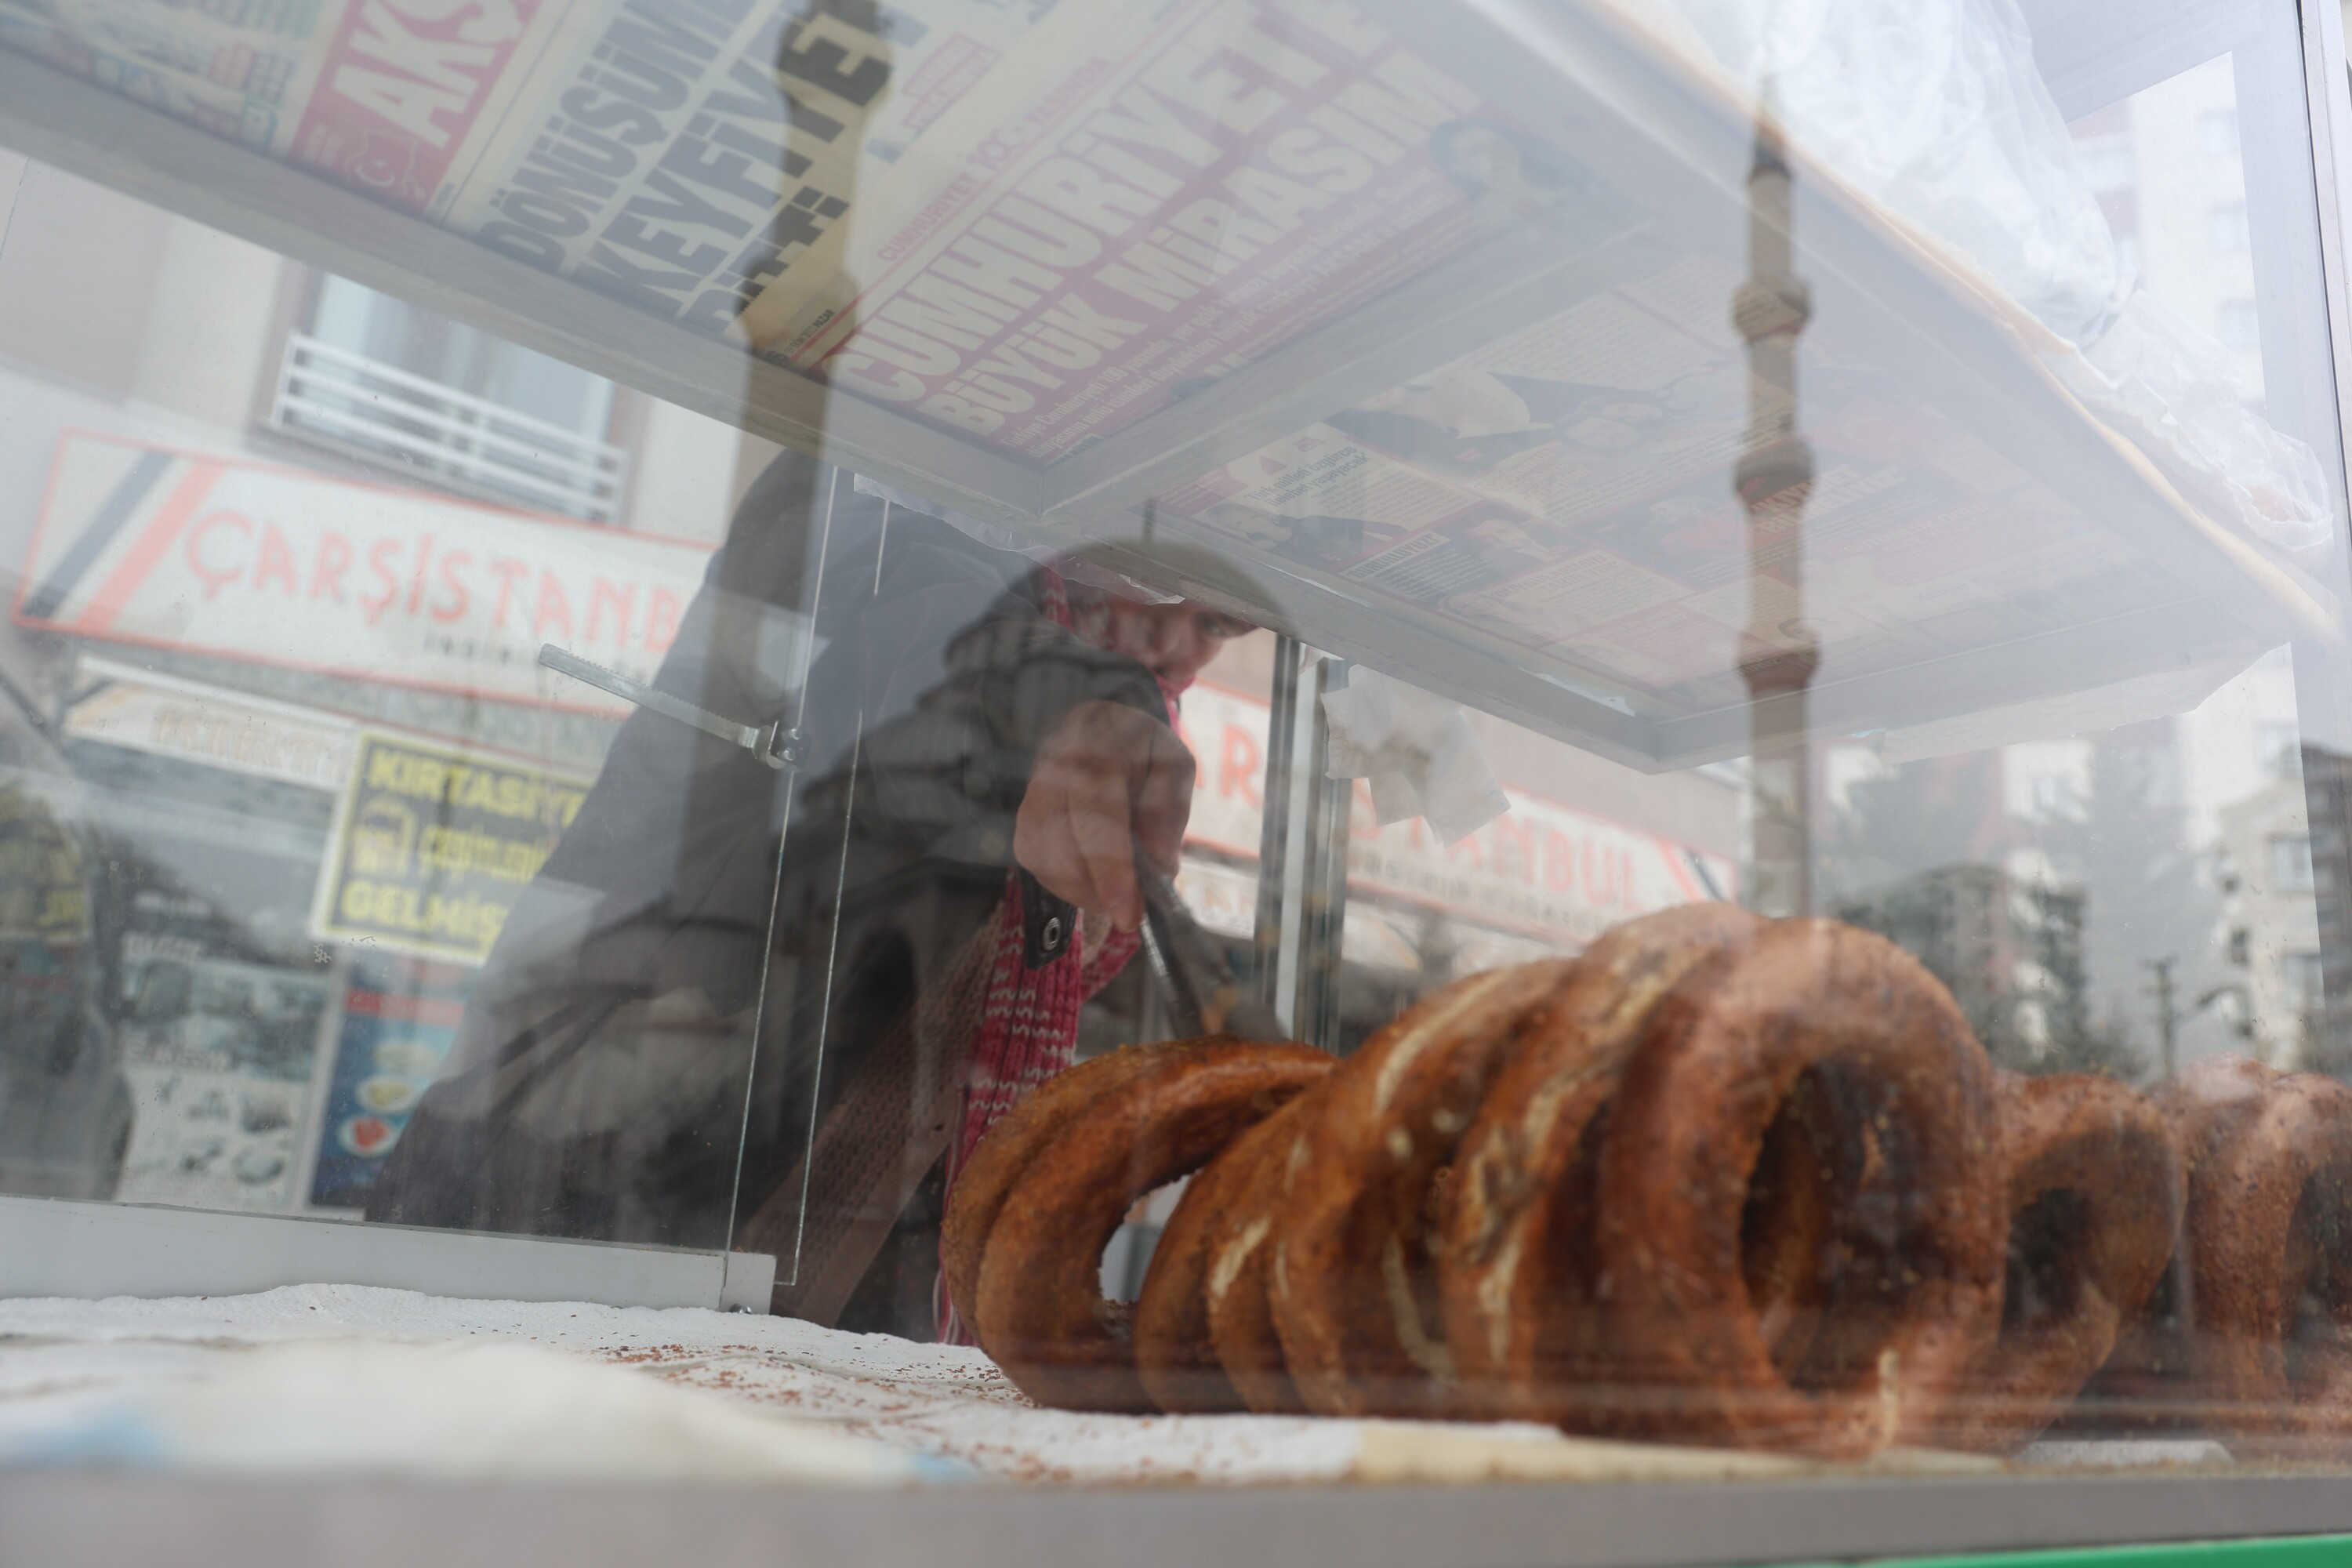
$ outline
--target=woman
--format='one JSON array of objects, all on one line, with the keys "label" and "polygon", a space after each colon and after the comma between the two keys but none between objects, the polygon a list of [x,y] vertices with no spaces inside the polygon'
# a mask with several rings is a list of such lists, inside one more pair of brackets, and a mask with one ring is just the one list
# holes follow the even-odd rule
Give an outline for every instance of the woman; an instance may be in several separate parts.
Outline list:
[{"label": "woman", "polygon": [[[649,711],[626,721],[579,816],[515,910],[478,981],[447,1065],[419,1107],[371,1197],[372,1219],[712,1248],[751,1244],[795,1255],[843,1161],[809,1161],[812,1144],[844,1100],[895,1157],[929,1149],[930,1090],[873,1084],[971,1087],[928,1182],[892,1237],[873,1237],[874,1276],[844,1321],[926,1336],[945,1169],[1024,1088],[1071,1059],[1079,1006],[1132,952],[1142,911],[1136,858],[1172,873],[1189,809],[1192,764],[1169,722],[1173,700],[1242,622],[1079,568],[1067,575],[867,494],[831,467],[787,454],[749,492],[656,684],[699,706],[751,722],[789,717],[800,731],[800,773],[772,772],[746,752]],[[1012,1001],[956,1040],[907,1044],[922,999],[985,984]],[[1058,916],[1052,953],[1034,951]],[[836,1204],[878,1202],[864,1188]]]}]

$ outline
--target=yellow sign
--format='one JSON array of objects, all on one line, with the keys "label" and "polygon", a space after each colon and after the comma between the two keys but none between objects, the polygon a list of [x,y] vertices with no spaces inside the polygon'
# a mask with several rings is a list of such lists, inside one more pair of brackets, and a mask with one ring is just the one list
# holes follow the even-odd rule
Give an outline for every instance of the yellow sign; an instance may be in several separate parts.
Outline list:
[{"label": "yellow sign", "polygon": [[433,744],[362,731],[337,816],[312,910],[313,933],[329,941],[362,942],[468,964],[487,958],[520,889],[534,878],[585,800],[586,785],[565,777]]},{"label": "yellow sign", "polygon": [[0,939],[71,944],[82,942],[89,934],[81,851],[76,838],[39,796],[11,787],[0,787]]}]

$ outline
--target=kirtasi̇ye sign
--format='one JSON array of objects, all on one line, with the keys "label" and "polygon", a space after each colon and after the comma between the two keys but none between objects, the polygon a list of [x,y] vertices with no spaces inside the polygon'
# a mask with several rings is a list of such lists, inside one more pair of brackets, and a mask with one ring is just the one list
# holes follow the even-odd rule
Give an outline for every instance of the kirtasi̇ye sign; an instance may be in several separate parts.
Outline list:
[{"label": "kirtasi\u0307ye sign", "polygon": [[323,864],[312,916],[313,933],[325,941],[361,943],[468,964],[487,958],[520,889],[535,877],[586,797],[586,784],[519,763],[404,738],[362,731]]}]

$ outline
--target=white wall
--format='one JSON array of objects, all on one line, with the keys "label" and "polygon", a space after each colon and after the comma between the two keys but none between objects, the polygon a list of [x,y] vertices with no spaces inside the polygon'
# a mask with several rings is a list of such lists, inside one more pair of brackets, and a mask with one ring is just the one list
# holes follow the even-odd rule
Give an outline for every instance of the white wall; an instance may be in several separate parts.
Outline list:
[{"label": "white wall", "polygon": [[265,379],[275,368],[266,363],[271,343],[271,316],[287,263],[271,251],[176,216],[166,228],[131,378],[130,395],[228,432],[243,432]]},{"label": "white wall", "polygon": [[635,531],[716,543],[723,539],[735,499],[735,472],[740,438],[736,428],[667,403],[649,400],[641,439],[633,452],[627,525]]}]

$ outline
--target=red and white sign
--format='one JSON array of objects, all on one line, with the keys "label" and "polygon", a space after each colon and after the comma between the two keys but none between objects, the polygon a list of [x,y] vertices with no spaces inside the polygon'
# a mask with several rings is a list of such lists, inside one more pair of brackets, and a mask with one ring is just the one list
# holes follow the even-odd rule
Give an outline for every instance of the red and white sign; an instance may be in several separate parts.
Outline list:
[{"label": "red and white sign", "polygon": [[[1356,784],[1349,856],[1350,888],[1444,909],[1486,927],[1518,931],[1556,947],[1577,948],[1616,923],[1658,909],[1735,895],[1737,870],[1729,857],[1643,831],[1506,784],[1510,810],[1449,849],[1417,818],[1380,827],[1364,781]],[[1180,728],[1198,766],[1187,841],[1254,861],[1258,852],[1268,705],[1254,697],[1198,684],[1183,696]]]},{"label": "red and white sign", "polygon": [[550,642],[640,680],[650,680],[703,576],[709,546],[540,517],[411,491],[340,481],[295,469],[164,448],[104,436],[69,432],[62,440],[14,611],[18,623],[71,635],[190,651],[484,698],[613,709],[615,705],[537,665],[539,646]]},{"label": "red and white sign", "polygon": [[328,37],[312,41],[323,52],[314,87],[293,133],[288,154],[389,203],[420,214],[431,207],[476,126],[491,121],[508,73],[540,10],[540,0],[350,0]]}]

